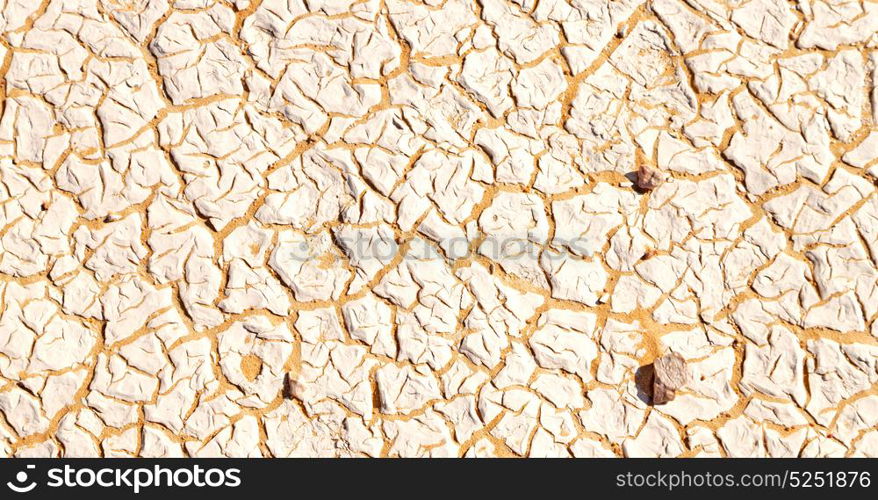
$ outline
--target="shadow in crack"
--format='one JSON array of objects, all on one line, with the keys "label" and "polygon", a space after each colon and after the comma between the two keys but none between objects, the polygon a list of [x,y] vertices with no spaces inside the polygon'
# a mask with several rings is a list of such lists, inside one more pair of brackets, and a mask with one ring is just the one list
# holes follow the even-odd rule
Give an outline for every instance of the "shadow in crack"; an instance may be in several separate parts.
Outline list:
[{"label": "shadow in crack", "polygon": [[653,405],[653,393],[654,377],[655,373],[653,364],[648,364],[637,369],[635,373],[635,383],[637,390],[637,397],[642,401],[649,405]]}]

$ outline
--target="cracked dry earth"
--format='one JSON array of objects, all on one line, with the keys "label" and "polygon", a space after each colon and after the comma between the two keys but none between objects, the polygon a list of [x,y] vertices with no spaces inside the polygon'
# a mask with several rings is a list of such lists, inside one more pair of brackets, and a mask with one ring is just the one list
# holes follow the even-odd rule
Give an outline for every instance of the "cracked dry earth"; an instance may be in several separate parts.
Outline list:
[{"label": "cracked dry earth", "polygon": [[[8,0],[1,2],[0,237],[0,454],[11,456],[577,456],[878,456],[878,34],[878,3],[872,0],[425,0]],[[685,358],[689,379],[670,402],[655,405],[638,377],[655,359],[671,352]],[[635,190],[632,173],[643,165],[667,175],[652,191]]]}]

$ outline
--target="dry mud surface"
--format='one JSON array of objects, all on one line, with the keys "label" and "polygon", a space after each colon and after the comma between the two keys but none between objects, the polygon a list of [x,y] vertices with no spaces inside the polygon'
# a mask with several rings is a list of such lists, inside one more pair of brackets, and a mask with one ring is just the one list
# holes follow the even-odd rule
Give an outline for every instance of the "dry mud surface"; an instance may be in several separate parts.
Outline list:
[{"label": "dry mud surface", "polygon": [[[578,456],[878,456],[878,101],[878,3],[872,0],[426,0],[7,0],[0,2],[0,72],[3,78],[0,153],[0,454],[12,456]],[[684,358],[688,378],[669,403],[652,404],[647,375],[655,358],[675,353]],[[667,178],[651,190],[637,190],[631,180],[642,165]]]}]

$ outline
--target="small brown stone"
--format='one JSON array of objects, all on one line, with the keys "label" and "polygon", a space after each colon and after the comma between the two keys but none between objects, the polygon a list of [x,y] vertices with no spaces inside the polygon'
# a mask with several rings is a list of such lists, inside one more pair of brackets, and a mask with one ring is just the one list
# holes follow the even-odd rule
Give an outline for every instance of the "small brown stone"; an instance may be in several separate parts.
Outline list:
[{"label": "small brown stone", "polygon": [[656,168],[650,166],[644,163],[640,167],[636,173],[636,186],[640,189],[646,191],[653,190],[662,184],[666,179],[666,174],[662,171]]},{"label": "small brown stone", "polygon": [[302,399],[303,393],[303,388],[299,382],[289,373],[287,373],[284,378],[283,395],[285,399]]},{"label": "small brown stone", "polygon": [[689,379],[689,374],[685,359],[677,353],[669,353],[655,360],[654,365],[653,398],[653,404],[664,404],[675,399],[675,391],[681,388],[687,384]]}]

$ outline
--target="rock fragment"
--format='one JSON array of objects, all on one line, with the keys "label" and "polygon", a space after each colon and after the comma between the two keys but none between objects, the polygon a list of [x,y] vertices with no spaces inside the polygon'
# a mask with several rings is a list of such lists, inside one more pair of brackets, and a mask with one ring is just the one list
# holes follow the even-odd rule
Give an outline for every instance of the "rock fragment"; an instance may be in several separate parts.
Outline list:
[{"label": "rock fragment", "polygon": [[639,168],[636,173],[635,185],[641,190],[646,191],[653,190],[665,182],[667,178],[667,174],[661,170],[644,163]]},{"label": "rock fragment", "polygon": [[282,392],[284,399],[297,399],[302,400],[307,397],[305,389],[302,383],[299,382],[295,376],[288,372],[284,378],[283,388]]},{"label": "rock fragment", "polygon": [[664,404],[671,401],[675,398],[675,391],[683,387],[688,382],[689,376],[685,360],[678,353],[669,353],[655,360],[654,365],[653,398],[653,404]]}]

